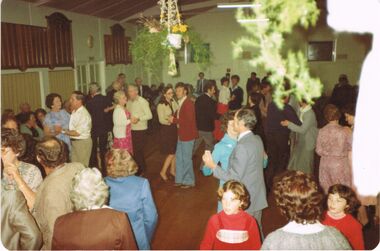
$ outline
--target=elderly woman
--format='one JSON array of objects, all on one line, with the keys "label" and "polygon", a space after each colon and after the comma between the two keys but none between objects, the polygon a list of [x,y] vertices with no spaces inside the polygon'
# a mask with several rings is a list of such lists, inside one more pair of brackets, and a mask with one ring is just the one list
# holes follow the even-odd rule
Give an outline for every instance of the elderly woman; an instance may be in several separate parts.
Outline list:
[{"label": "elderly woman", "polygon": [[[222,116],[220,120],[221,120],[221,130],[225,133],[223,137],[220,142],[215,145],[212,154],[213,159],[216,164],[220,162],[223,170],[228,171],[228,166],[229,158],[231,154],[237,143],[237,139],[238,133],[234,129],[234,119],[235,111],[229,111]],[[205,166],[202,169],[203,175],[208,176],[212,174],[212,170]],[[222,211],[222,206],[221,201],[218,201],[217,213]],[[219,185],[220,189],[222,187],[225,181],[220,180]]]},{"label": "elderly woman", "polygon": [[126,109],[127,99],[124,91],[116,91],[113,98],[116,106],[113,112],[113,129],[114,139],[113,148],[125,149],[131,154],[133,154],[132,140],[131,131],[131,119],[130,121],[131,116],[130,112]]},{"label": "elderly woman", "polygon": [[[31,191],[35,192],[42,182],[42,176],[40,170],[36,166],[19,160],[20,156],[23,156],[26,150],[26,143],[22,135],[16,131],[12,129],[2,129],[1,134],[1,158],[4,164],[6,170],[11,174],[11,180],[3,180],[5,186],[11,185],[9,186],[17,185],[22,192],[26,185]],[[16,174],[13,172],[17,170]]]},{"label": "elderly woman", "polygon": [[137,243],[139,249],[150,249],[150,244],[156,225],[158,216],[155,204],[153,200],[148,180],[134,175],[138,170],[136,163],[125,149],[112,149],[107,155],[107,171],[108,177],[104,178],[110,189],[110,206],[118,210],[128,213]]},{"label": "elderly woman", "polygon": [[317,136],[318,135],[317,122],[315,114],[310,104],[303,100],[299,103],[300,109],[299,108],[300,114],[299,118],[302,123],[300,126],[293,123],[287,120],[282,121],[281,125],[287,128],[296,133],[295,139],[296,137],[294,148],[291,153],[289,162],[288,166],[288,170],[297,170],[302,171],[309,174],[313,174],[314,164],[314,154]]},{"label": "elderly woman", "polygon": [[[41,248],[42,244],[42,236],[34,219],[28,210],[24,196],[15,186],[9,186],[6,188],[3,184],[1,187],[1,240],[4,247],[9,250],[36,250]],[[5,171],[3,180],[13,179]],[[3,175],[3,169],[2,171],[2,177]]]},{"label": "elderly woman", "polygon": [[319,171],[319,178],[320,184],[324,191],[327,192],[329,187],[337,183],[352,187],[352,176],[350,160],[350,154],[352,147],[352,137],[350,131],[338,124],[341,114],[338,108],[332,104],[328,104],[324,110],[324,116],[328,123],[328,124],[321,129],[319,131],[316,143],[316,153],[321,156]]},{"label": "elderly woman", "polygon": [[44,133],[42,129],[38,127],[36,117],[34,113],[32,112],[28,112],[20,114],[20,124],[21,122],[20,128],[20,132],[23,133],[32,135],[34,138],[40,140],[44,135]]},{"label": "elderly woman", "polygon": [[289,221],[285,226],[269,234],[264,241],[261,248],[264,250],[318,250],[334,250],[351,249],[349,243],[339,231],[332,227],[322,225],[320,221],[323,211],[323,204],[324,196],[317,184],[309,175],[299,171],[289,171],[282,175],[274,185],[274,193],[276,204],[282,215]]},{"label": "elderly woman", "polygon": [[169,121],[169,117],[174,115],[178,108],[177,102],[173,98],[174,93],[173,88],[169,87],[165,87],[163,90],[163,94],[157,107],[158,119],[159,119],[160,127],[161,152],[167,156],[160,172],[160,177],[165,181],[169,180],[166,173],[170,165],[170,174],[175,177],[175,155],[177,142],[178,138],[177,131],[177,126]]},{"label": "elderly woman", "polygon": [[137,248],[133,233],[126,214],[122,212],[114,210],[105,205],[108,200],[109,194],[108,187],[105,183],[99,170],[95,168],[85,168],[74,177],[70,197],[74,207],[74,212],[58,217],[55,223],[53,236],[52,247],[53,250],[70,250],[74,249],[81,250],[97,250],[101,249],[106,250],[136,250]]},{"label": "elderly woman", "polygon": [[68,130],[69,128],[70,114],[64,109],[62,109],[62,99],[60,95],[55,93],[52,93],[46,96],[45,104],[51,111],[46,114],[43,126],[44,124],[44,131],[46,135],[55,136],[59,139],[66,143],[70,150],[71,146],[70,141],[70,137],[62,132],[62,130]]}]

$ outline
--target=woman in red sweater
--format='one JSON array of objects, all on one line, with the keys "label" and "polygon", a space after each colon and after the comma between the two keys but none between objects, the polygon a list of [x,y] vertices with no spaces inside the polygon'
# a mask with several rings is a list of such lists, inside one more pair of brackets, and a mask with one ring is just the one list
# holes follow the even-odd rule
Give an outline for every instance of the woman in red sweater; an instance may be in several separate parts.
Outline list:
[{"label": "woman in red sweater", "polygon": [[218,196],[222,203],[223,211],[212,216],[209,221],[202,241],[200,247],[201,250],[231,250],[235,249],[242,250],[256,250],[260,249],[261,245],[260,233],[255,219],[250,215],[244,211],[248,206],[250,199],[249,193],[244,185],[238,181],[230,180],[224,184],[222,188],[219,189]]},{"label": "woman in red sweater", "polygon": [[327,202],[328,210],[325,214],[324,219],[322,223],[325,225],[332,226],[339,230],[346,238],[349,242],[351,246],[354,250],[361,250],[365,249],[363,240],[362,225],[350,214],[354,211],[360,206],[360,204],[354,192],[350,187],[341,184],[337,184],[330,187],[328,191],[328,197]]}]

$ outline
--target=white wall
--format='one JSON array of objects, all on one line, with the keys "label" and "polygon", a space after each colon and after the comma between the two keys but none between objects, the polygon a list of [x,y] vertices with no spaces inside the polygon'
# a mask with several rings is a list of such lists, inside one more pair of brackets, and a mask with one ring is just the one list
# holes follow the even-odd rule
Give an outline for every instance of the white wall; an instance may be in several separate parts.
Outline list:
[{"label": "white wall", "polygon": [[[244,29],[236,22],[233,10],[222,10],[216,9],[191,18],[186,21],[192,28],[199,32],[206,43],[210,43],[210,47],[214,56],[212,60],[213,64],[205,73],[206,78],[219,80],[225,73],[227,68],[231,68],[233,74],[238,74],[241,79],[240,85],[245,88],[246,81],[252,71],[258,72],[259,77],[263,77],[266,73],[261,69],[254,69],[248,64],[247,60],[239,59],[234,59],[232,55],[232,42],[241,36],[247,35]],[[329,95],[340,73],[346,73],[350,79],[351,83],[356,84],[359,78],[361,66],[366,54],[368,45],[360,40],[358,35],[348,34],[334,34],[332,30],[321,22],[314,28],[310,28],[307,32],[299,28],[295,29],[286,39],[285,48],[289,48],[301,50],[306,52],[307,41],[324,41],[337,39],[337,55],[345,55],[348,59],[339,59],[335,62],[309,62],[310,71],[313,76],[318,76],[324,85],[324,92]],[[194,63],[186,64],[180,60],[180,69],[181,75],[178,77],[169,77],[165,68],[163,74],[163,79],[165,83],[174,83],[180,81],[188,82],[195,85],[199,70]],[[255,53],[253,50],[253,57]]]}]

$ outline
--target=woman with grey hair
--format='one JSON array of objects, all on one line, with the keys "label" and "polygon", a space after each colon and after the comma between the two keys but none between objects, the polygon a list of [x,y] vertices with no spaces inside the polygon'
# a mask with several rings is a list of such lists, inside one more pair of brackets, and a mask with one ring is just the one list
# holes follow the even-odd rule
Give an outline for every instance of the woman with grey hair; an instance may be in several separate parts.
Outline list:
[{"label": "woman with grey hair", "polygon": [[126,108],[127,101],[127,97],[124,91],[117,91],[114,95],[113,99],[116,105],[113,114],[113,131],[114,137],[113,148],[121,149],[125,149],[131,154],[133,154],[132,140],[131,131],[131,114]]},{"label": "woman with grey hair", "polygon": [[85,168],[74,176],[70,198],[74,206],[74,212],[59,217],[55,222],[52,249],[61,250],[77,249],[86,250],[96,249],[113,250],[137,250],[135,238],[129,223],[128,217],[125,213],[117,211],[105,205],[109,196],[108,187],[104,181],[99,170],[95,168]]}]

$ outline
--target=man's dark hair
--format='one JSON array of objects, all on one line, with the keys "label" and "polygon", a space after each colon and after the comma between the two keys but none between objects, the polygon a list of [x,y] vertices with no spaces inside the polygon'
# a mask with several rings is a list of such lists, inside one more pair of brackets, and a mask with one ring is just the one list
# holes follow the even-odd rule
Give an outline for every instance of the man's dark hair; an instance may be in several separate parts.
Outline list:
[{"label": "man's dark hair", "polygon": [[240,77],[237,75],[233,75],[232,74],[231,79],[237,79],[237,81],[240,81]]},{"label": "man's dark hair", "polygon": [[75,98],[78,100],[82,101],[82,104],[84,104],[86,99],[86,96],[80,91],[75,91],[71,94],[75,94]]},{"label": "man's dark hair", "polygon": [[252,130],[256,124],[257,123],[257,119],[254,113],[251,109],[243,108],[245,109],[238,110],[236,115],[238,120],[244,122],[244,126],[249,129]]},{"label": "man's dark hair", "polygon": [[257,73],[255,72],[251,72],[251,77],[252,75],[257,76]]},{"label": "man's dark hair", "polygon": [[175,89],[180,88],[184,88],[184,89],[186,93],[186,96],[189,92],[189,90],[187,86],[183,82],[179,82],[175,85]]},{"label": "man's dark hair", "polygon": [[198,76],[203,75],[204,77],[204,73],[203,72],[199,72]]},{"label": "man's dark hair", "polygon": [[26,123],[30,120],[32,115],[35,117],[35,116],[34,112],[29,111],[31,112],[21,113],[19,116],[19,120],[21,124],[25,124]]},{"label": "man's dark hair", "polygon": [[205,93],[209,90],[213,89],[211,88],[214,87],[216,91],[217,88],[216,83],[216,81],[215,80],[208,80],[205,84],[203,90]]}]

